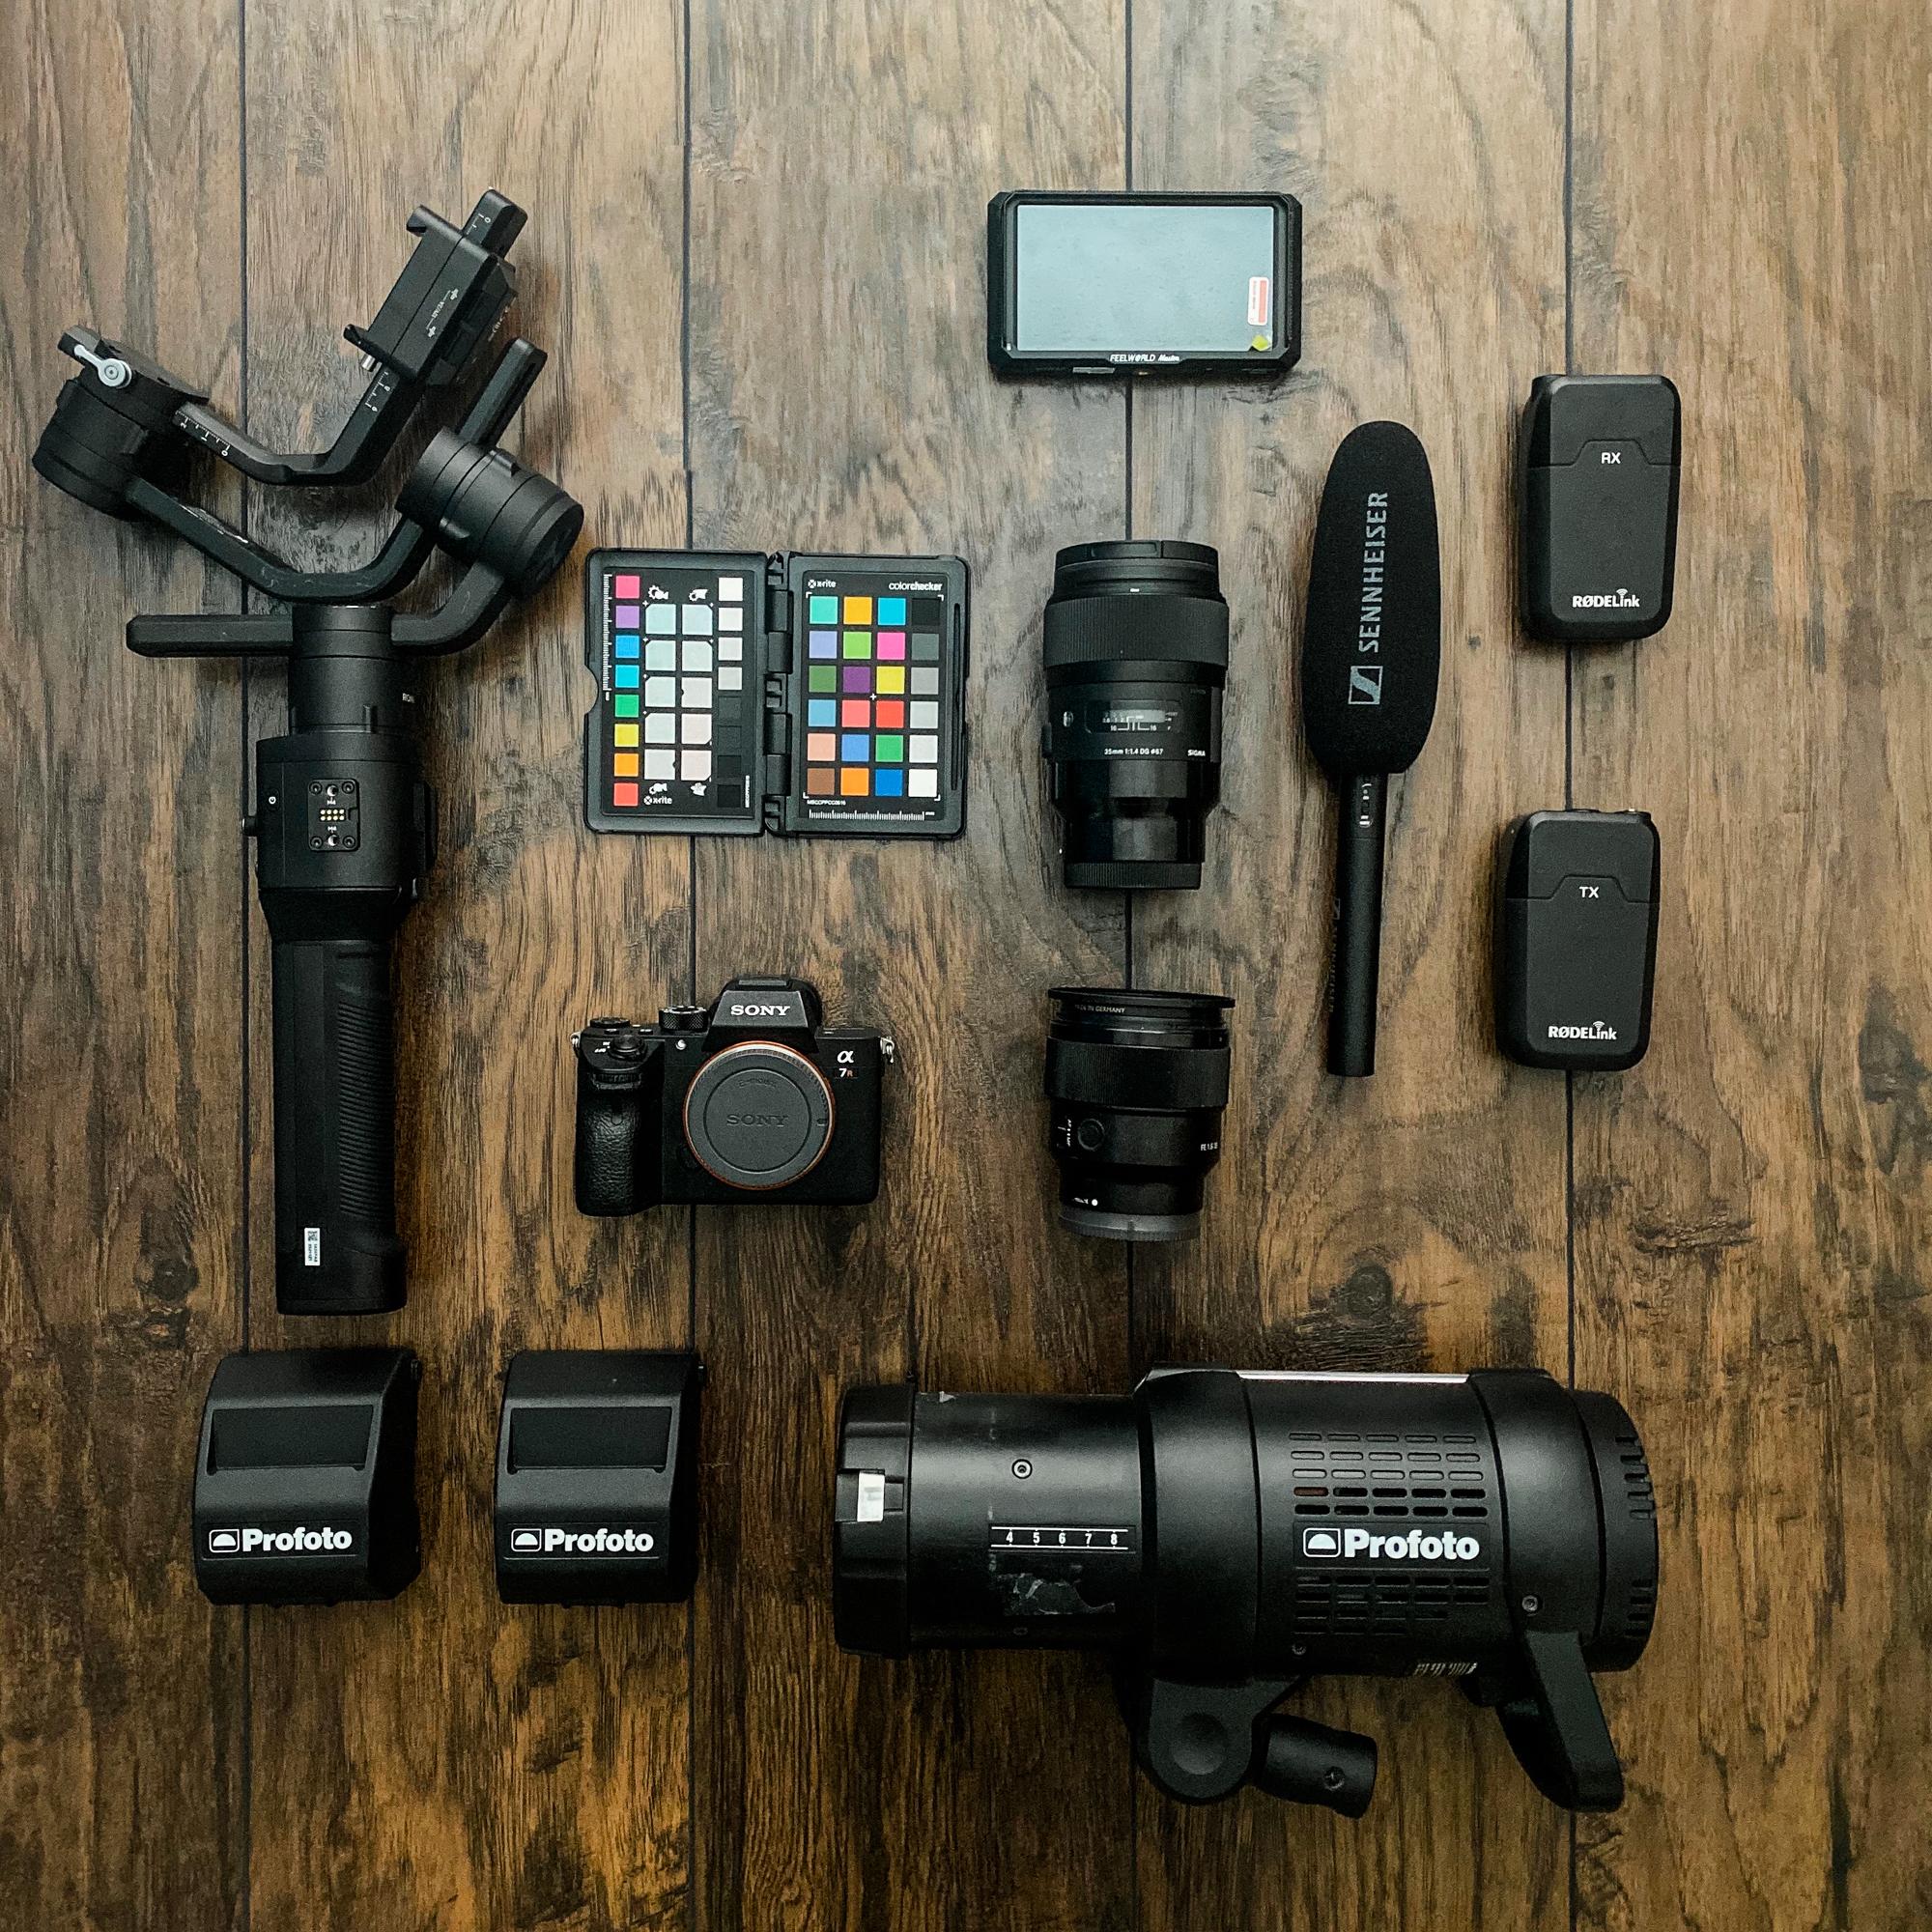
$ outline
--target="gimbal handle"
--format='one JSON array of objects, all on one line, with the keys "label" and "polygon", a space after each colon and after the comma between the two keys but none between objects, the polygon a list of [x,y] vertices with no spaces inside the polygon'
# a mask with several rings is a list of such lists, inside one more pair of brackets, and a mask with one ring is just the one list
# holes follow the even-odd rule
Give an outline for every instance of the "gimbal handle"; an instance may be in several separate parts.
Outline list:
[{"label": "gimbal handle", "polygon": [[[289,602],[354,603],[382,601],[394,595],[414,578],[441,532],[422,521],[400,516],[376,556],[358,570],[312,571],[299,568],[200,506],[188,504],[143,475],[136,475],[125,486],[125,502],[268,596]],[[487,457],[509,427],[548,357],[521,336],[506,346],[490,378],[454,432],[443,434],[480,458]],[[440,438],[433,445],[435,473],[450,477],[449,443]],[[412,478],[412,490],[419,499],[425,496]],[[417,472],[434,461],[427,451]]]}]

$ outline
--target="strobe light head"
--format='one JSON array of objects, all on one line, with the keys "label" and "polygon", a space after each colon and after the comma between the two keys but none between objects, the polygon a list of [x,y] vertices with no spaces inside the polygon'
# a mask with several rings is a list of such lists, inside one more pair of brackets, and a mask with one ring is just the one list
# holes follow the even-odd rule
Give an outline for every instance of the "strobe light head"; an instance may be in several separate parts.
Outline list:
[{"label": "strobe light head", "polygon": [[900,1385],[851,1389],[841,1410],[834,1527],[836,1635],[845,1649],[889,1658],[934,1646],[1087,1646],[1118,1654],[1123,1711],[1145,1769],[1173,1797],[1206,1803],[1247,1784],[1358,1816],[1374,1788],[1375,1745],[1277,1712],[1290,1690],[1319,1673],[1458,1677],[1473,1701],[1495,1709],[1517,1758],[1545,1796],[1575,1810],[1615,1809],[1624,1785],[1591,1673],[1634,1665],[1648,1640],[1656,1599],[1658,1548],[1651,1483],[1634,1424],[1610,1396],[1568,1389],[1539,1371],[1484,1371],[1453,1376],[1331,1376],[1188,1368],[1153,1370],[1128,1397],[934,1394]]}]

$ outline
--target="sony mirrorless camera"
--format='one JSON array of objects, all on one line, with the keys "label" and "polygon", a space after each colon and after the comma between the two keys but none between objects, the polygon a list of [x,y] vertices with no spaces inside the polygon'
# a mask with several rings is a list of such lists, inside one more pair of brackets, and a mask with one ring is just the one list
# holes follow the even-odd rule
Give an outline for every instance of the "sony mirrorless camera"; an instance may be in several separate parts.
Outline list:
[{"label": "sony mirrorless camera", "polygon": [[873,1201],[880,1178],[880,1097],[883,1067],[894,1058],[894,1042],[873,1029],[826,1027],[817,988],[800,978],[735,978],[711,1006],[667,1006],[653,1027],[615,1018],[592,1019],[574,1038],[578,1066],[574,1191],[580,1211],[592,1215],[625,1215],[657,1204],[754,1202],[847,1205]]}]

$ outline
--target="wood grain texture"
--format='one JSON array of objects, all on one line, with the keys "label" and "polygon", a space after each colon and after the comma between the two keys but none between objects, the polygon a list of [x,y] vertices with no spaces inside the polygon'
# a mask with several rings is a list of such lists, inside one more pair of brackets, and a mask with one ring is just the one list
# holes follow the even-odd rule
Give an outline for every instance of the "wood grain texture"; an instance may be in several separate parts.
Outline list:
[{"label": "wood grain texture", "polygon": [[1922,118],[1932,68],[1917,7],[1746,5],[1682,16],[1664,39],[1642,7],[1585,0],[1577,8],[1575,344],[1578,366],[1667,370],[1685,396],[1685,475],[1676,616],[1655,641],[1577,658],[1573,710],[1577,804],[1646,807],[1658,819],[1665,865],[1656,1037],[1644,1065],[1621,1081],[1577,1084],[1577,1377],[1620,1389],[1644,1422],[1665,1532],[1658,1636],[1639,1672],[1613,1689],[1614,1717],[1634,1760],[1627,1811],[1579,1830],[1579,1925],[1906,1929],[1932,1919],[1932,1850],[1920,1775],[1932,1741],[1932,1560],[1925,1534],[1932,1386],[1925,1059],[1932,1053],[1932,769],[1926,575],[1932,413],[1927,395],[1932,184]]},{"label": "wood grain texture", "polygon": [[85,14],[38,5],[13,11],[0,73],[0,151],[14,209],[0,248],[0,356],[8,435],[0,471],[0,834],[9,901],[0,928],[0,1916],[21,1923],[144,1928],[172,1914],[210,1929],[238,1923],[246,1848],[239,1628],[197,1595],[189,1574],[188,1485],[202,1389],[239,1329],[241,965],[238,811],[242,727],[238,678],[196,679],[128,654],[122,629],[132,611],[234,600],[234,590],[173,548],[108,522],[40,482],[27,461],[61,384],[76,367],[56,348],[62,329],[80,321],[140,342],[233,407],[239,344],[239,198],[231,142],[239,71],[232,10],[186,4],[160,19],[140,6],[107,4]]},{"label": "wood grain texture", "polygon": [[[98,1928],[704,1928],[1422,1932],[1917,1932],[1932,1918],[1922,1771],[1932,1744],[1931,1265],[1932,835],[1932,176],[1922,10],[1890,0],[1654,9],[1620,0],[1393,5],[627,0],[104,6],[70,17],[30,0],[0,73],[0,143],[21,212],[0,252],[0,367],[14,433],[0,451],[0,841],[11,887],[0,966],[0,1923]],[[402,1216],[413,1258],[410,1306],[383,1322],[281,1321],[273,1313],[267,946],[239,819],[246,743],[283,727],[280,675],[128,657],[129,611],[236,607],[232,582],[41,485],[26,459],[64,375],[62,326],[120,327],[275,440],[323,440],[361,387],[339,327],[367,319],[403,260],[413,200],[458,218],[490,184],[528,208],[516,326],[552,353],[516,444],[582,498],[604,544],[960,553],[973,570],[970,825],[956,844],[593,838],[582,830],[580,570],[418,686],[443,850],[400,947]],[[834,1416],[852,1382],[1114,1390],[1153,1358],[1402,1370],[1573,1357],[1577,1380],[1622,1395],[1649,1439],[1666,1541],[1660,1635],[1638,1669],[1603,1685],[1632,1780],[1624,1813],[1573,1826],[1530,1793],[1491,1720],[1434,1685],[1320,1687],[1301,1707],[1381,1738],[1384,1789],[1355,1826],[1249,1798],[1184,1811],[1137,1777],[1097,1661],[987,1654],[861,1664],[832,1643],[828,1557]],[[884,1195],[866,1210],[674,1210],[593,1224],[570,1207],[571,1025],[787,970],[896,1037]],[[1379,1074],[1348,1092],[1319,1072],[1333,803],[1300,750],[1295,679],[1307,550],[1325,462],[1347,427],[1383,413],[1413,422],[1433,455],[1444,532],[1446,642],[1436,732],[1394,799]],[[1225,790],[1202,892],[1136,904],[1061,889],[1038,763],[1040,611],[1059,545],[1129,532],[1216,543],[1235,625]],[[1281,386],[999,384],[983,360],[983,204],[998,187],[1120,185],[1289,187],[1306,206],[1305,358]],[[394,1606],[211,1612],[187,1572],[187,1470],[206,1380],[228,1348],[404,1340],[423,1353],[426,1574]],[[681,1345],[707,1354],[704,1567],[692,1611],[503,1610],[490,1583],[488,1516],[500,1371],[518,1347]],[[1039,1089],[1046,984],[1122,979],[1236,995],[1236,1086],[1201,1243],[1126,1259],[1057,1230]],[[1508,537],[1511,437],[1530,377],[1573,367],[1668,370],[1685,391],[1688,457],[1676,618],[1650,643],[1565,658],[1516,638]],[[1490,1047],[1488,907],[1497,831],[1568,788],[1578,805],[1647,807],[1663,835],[1665,897],[1655,1045],[1635,1073],[1575,1085],[1507,1068]],[[213,500],[314,561],[366,556],[403,464],[356,506],[216,484]]]},{"label": "wood grain texture", "polygon": [[1103,1673],[1091,1661],[943,1657],[905,1665],[861,1664],[833,1648],[828,1596],[832,1453],[838,1397],[851,1383],[919,1373],[928,1386],[1120,1386],[1126,1370],[1122,1264],[1053,1227],[1040,1091],[1045,985],[1065,978],[1113,983],[1122,962],[1119,902],[1080,903],[1059,891],[1039,810],[1038,625],[1056,546],[1117,529],[1123,476],[1121,409],[1109,393],[997,384],[985,363],[981,264],[986,199],[1017,179],[1049,186],[1122,178],[1122,15],[1111,6],[964,12],[712,0],[693,14],[692,421],[696,542],[707,547],[959,553],[973,573],[972,757],[967,835],[955,843],[710,840],[697,854],[697,992],[708,998],[733,971],[807,972],[842,1017],[884,1025],[898,1040],[883,1197],[869,1210],[720,1210],[699,1214],[699,1331],[715,1359],[709,1563],[699,1590],[697,1711],[702,1921],[722,1926],[1123,1925],[1130,1915],[1130,1770]]},{"label": "wood grain texture", "polygon": [[[255,1342],[277,1347],[355,1336],[410,1342],[425,1358],[420,1480],[426,1574],[394,1606],[260,1615],[253,1649],[256,1924],[637,1927],[685,1923],[690,1875],[688,1611],[501,1607],[492,1579],[490,1509],[501,1372],[518,1348],[680,1346],[689,1341],[689,1234],[675,1213],[617,1225],[580,1218],[570,1204],[574,1080],[566,1035],[591,1013],[655,1007],[657,985],[688,959],[688,855],[683,845],[586,838],[582,825],[582,718],[593,692],[581,657],[581,571],[576,563],[472,649],[415,679],[429,775],[440,801],[440,854],[398,949],[400,1217],[412,1257],[410,1304],[397,1317],[357,1324],[278,1321],[272,1313],[270,1126],[266,1078],[256,1081]],[[360,321],[397,269],[408,205],[417,197],[458,222],[485,185],[500,186],[531,215],[515,251],[521,294],[498,337],[518,327],[551,355],[512,445],[584,501],[590,531],[676,545],[684,534],[679,363],[683,152],[680,12],[670,4],[491,10],[453,4],[378,15],[356,6],[315,6],[254,17],[249,42],[251,391],[264,426],[297,438],[338,419],[359,378],[335,340],[349,300]],[[314,505],[276,499],[272,534],[306,547]],[[257,679],[253,729],[281,729],[281,679]],[[252,974],[266,1065],[268,945],[257,917]]]},{"label": "wood grain texture", "polygon": [[[1201,1242],[1135,1255],[1135,1343],[1140,1358],[1325,1369],[1447,1369],[1566,1358],[1563,1083],[1512,1068],[1493,1052],[1488,1009],[1492,851],[1509,817],[1563,799],[1563,663],[1517,645],[1507,511],[1514,413],[1534,373],[1562,364],[1563,14],[1560,5],[1215,12],[1140,0],[1134,10],[1135,185],[1154,189],[1231,184],[1290,189],[1304,206],[1304,348],[1301,371],[1281,387],[1145,384],[1134,396],[1133,533],[1214,543],[1233,622],[1223,808],[1208,826],[1209,866],[1199,895],[1157,895],[1135,908],[1135,982],[1234,995],[1236,1078]],[[1138,1804],[1142,1922],[1161,1926],[1559,1926],[1568,1920],[1567,1830],[1517,1769],[1494,1721],[1441,1687],[1319,1686],[1301,1702],[1314,1716],[1378,1735],[1385,1766],[1375,1806],[1358,1824],[1286,1808],[1257,1793],[1206,1810],[1174,1805],[1143,1785]],[[1377,1074],[1348,1083],[1321,1071],[1336,801],[1301,745],[1297,676],[1312,527],[1329,456],[1350,427],[1383,415],[1411,424],[1432,457],[1442,534],[1444,650],[1437,716],[1427,749],[1393,789]]]}]

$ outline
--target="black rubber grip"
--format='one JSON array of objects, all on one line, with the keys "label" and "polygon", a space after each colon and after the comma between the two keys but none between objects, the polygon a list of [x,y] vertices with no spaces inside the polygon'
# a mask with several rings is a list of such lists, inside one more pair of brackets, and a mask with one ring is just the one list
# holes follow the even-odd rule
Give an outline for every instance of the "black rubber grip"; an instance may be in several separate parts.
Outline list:
[{"label": "black rubber grip", "polygon": [[1371,774],[1342,786],[1336,880],[1336,923],[1334,972],[1329,1017],[1327,1064],[1328,1072],[1349,1077],[1366,1077],[1375,1071],[1383,887],[1386,779]]},{"label": "black rubber grip", "polygon": [[283,1314],[362,1315],[397,1309],[405,1299],[405,1249],[396,1233],[394,1171],[394,1030],[388,940],[339,939],[279,942],[272,947],[273,1087],[277,1306]]}]

